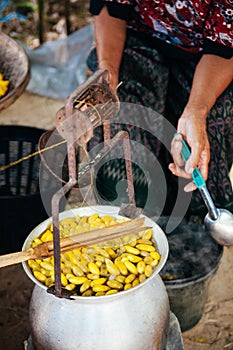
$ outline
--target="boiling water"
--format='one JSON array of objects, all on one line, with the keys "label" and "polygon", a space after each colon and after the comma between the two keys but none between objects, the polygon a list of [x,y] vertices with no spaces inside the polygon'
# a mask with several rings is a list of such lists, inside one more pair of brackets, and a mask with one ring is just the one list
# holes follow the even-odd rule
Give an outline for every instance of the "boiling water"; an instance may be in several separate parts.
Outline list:
[{"label": "boiling water", "polygon": [[[167,262],[160,274],[167,284],[170,280],[173,284],[175,279],[178,283],[181,279],[184,282],[197,279],[207,275],[218,263],[222,255],[223,247],[217,244],[205,231],[203,226],[190,222],[188,223],[182,222],[171,234],[167,235],[169,246],[169,254]],[[164,222],[162,222],[160,227],[163,227]]]}]

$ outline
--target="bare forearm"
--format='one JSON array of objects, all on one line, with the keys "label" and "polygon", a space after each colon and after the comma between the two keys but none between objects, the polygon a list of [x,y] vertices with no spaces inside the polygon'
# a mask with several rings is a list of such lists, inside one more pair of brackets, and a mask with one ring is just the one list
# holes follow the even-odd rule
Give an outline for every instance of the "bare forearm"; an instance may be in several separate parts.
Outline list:
[{"label": "bare forearm", "polygon": [[126,36],[126,21],[109,16],[107,9],[104,7],[99,15],[95,17],[94,23],[95,25],[95,36],[97,53],[99,65],[99,68],[104,68],[109,70],[111,78],[111,84],[114,88],[118,82],[118,77]]},{"label": "bare forearm", "polygon": [[[208,165],[210,158],[210,148],[206,128],[207,125],[206,120],[208,114],[218,98],[231,82],[233,77],[233,59],[228,60],[214,55],[204,55],[197,66],[194,77],[190,96],[187,104],[178,122],[177,130],[183,135],[191,148],[191,155],[185,166],[186,174],[180,167],[180,151],[179,147],[174,147],[175,142],[173,142],[172,151],[173,157],[175,164],[171,164],[170,169],[172,172],[181,176],[186,177],[190,174],[197,165],[205,179],[207,179],[208,173]],[[193,189],[193,185],[191,184],[191,189]]]},{"label": "bare forearm", "polygon": [[193,81],[193,83],[188,103],[186,108],[192,108],[203,109],[205,117],[213,106],[216,100],[227,87],[231,82],[233,78],[233,59],[226,59],[218,56],[212,55],[204,55],[197,66]]}]

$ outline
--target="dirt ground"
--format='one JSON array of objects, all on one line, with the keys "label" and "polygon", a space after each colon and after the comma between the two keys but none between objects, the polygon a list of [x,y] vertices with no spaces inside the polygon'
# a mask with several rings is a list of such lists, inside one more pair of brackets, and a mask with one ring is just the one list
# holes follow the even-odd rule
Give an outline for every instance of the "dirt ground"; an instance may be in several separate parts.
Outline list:
[{"label": "dirt ground", "polygon": [[[213,278],[209,286],[208,293],[208,299],[205,307],[205,311],[201,320],[193,329],[183,333],[183,339],[185,350],[233,350],[233,276],[232,272],[233,268],[233,247],[228,248],[224,248],[224,253],[217,273]],[[30,333],[30,327],[28,315],[29,303],[33,287],[33,283],[28,279],[20,264],[0,269],[0,350],[20,350],[24,348],[23,343]],[[7,109],[0,112],[0,124],[28,125],[48,129],[52,128],[54,124],[55,113],[63,105],[63,101],[50,99],[50,98],[34,95],[28,92],[24,92],[20,98],[12,105]]]}]

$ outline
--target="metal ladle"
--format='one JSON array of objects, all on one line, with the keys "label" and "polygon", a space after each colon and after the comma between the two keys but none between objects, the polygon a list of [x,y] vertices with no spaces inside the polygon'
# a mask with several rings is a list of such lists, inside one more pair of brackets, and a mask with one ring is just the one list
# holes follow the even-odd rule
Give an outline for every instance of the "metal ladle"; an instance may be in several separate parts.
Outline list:
[{"label": "metal ladle", "polygon": [[[214,204],[205,182],[198,168],[195,168],[192,174],[193,180],[196,186],[199,190],[207,208],[208,212],[204,219],[204,224],[207,231],[210,236],[220,245],[229,246],[233,245],[233,214],[229,211],[225,209],[220,208],[216,208]],[[186,162],[190,156],[190,151],[188,145],[182,137],[182,148],[181,153],[182,159]],[[176,133],[175,136],[179,135],[179,133]]]}]

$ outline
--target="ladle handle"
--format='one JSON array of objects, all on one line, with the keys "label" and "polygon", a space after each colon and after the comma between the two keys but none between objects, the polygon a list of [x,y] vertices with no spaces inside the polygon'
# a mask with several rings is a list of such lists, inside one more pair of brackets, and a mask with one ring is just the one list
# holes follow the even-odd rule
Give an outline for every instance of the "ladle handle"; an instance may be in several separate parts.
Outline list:
[{"label": "ladle handle", "polygon": [[206,206],[207,206],[210,218],[215,221],[216,220],[218,219],[218,212],[216,206],[215,206],[208,190],[206,186],[202,186],[204,187],[199,188],[199,190],[204,201]]},{"label": "ladle handle", "polygon": [[[205,180],[203,178],[197,166],[193,171],[192,176],[193,180],[196,186],[199,190],[201,194],[206,206],[207,206],[210,217],[213,220],[217,220],[218,216],[218,212],[216,207],[215,206],[208,190],[206,186]],[[182,137],[181,143],[182,141],[182,146],[181,155],[184,162],[187,162],[191,154],[189,147],[183,138]],[[181,135],[177,133],[173,136]]]}]

